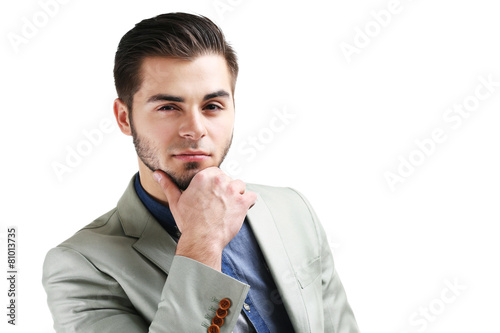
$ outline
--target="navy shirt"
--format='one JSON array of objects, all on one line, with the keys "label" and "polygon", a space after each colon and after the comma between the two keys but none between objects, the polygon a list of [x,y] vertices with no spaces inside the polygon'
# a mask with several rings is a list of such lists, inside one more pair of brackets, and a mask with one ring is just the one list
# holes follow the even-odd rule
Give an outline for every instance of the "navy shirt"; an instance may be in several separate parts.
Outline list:
[{"label": "navy shirt", "polygon": [[[293,333],[294,331],[276,286],[264,258],[249,224],[246,219],[238,233],[223,250],[221,268],[223,273],[249,285],[250,289],[245,300],[242,312],[246,318],[243,320],[241,315],[233,332],[280,332]],[[140,183],[139,174],[137,174],[135,180],[135,189],[140,199],[149,211],[169,234],[178,242],[180,234],[169,208],[158,202],[145,191]]]}]

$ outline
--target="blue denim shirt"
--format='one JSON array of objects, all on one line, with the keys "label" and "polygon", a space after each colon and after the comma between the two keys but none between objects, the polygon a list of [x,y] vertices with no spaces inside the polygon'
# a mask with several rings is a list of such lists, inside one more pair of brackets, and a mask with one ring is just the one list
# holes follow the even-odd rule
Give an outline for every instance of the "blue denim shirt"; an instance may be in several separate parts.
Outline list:
[{"label": "blue denim shirt", "polygon": [[[246,318],[242,321],[241,315],[233,332],[254,332],[252,329],[259,333],[266,332],[293,333],[294,331],[285,308],[271,274],[249,224],[245,218],[241,229],[224,249],[222,255],[222,272],[250,286],[242,311]],[[142,187],[140,183],[139,174],[137,174],[135,180],[135,189],[139,197],[145,206],[168,233],[177,241],[180,237],[180,233],[169,208],[153,199]],[[247,326],[250,330],[243,328]]]}]

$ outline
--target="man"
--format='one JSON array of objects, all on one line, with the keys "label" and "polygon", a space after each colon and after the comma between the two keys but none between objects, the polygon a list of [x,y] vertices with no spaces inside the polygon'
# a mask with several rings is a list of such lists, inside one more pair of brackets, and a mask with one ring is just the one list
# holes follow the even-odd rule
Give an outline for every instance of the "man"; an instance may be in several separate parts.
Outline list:
[{"label": "man", "polygon": [[308,202],[298,193],[290,189],[245,184],[226,175],[219,168],[231,144],[234,121],[234,92],[238,68],[235,54],[216,25],[207,18],[183,13],[170,13],[140,22],[122,38],[116,53],[114,75],[118,96],[114,104],[114,114],[122,132],[133,137],[139,163],[139,172],[134,176],[116,208],[102,216],[48,253],[44,265],[43,281],[57,332],[279,332],[359,332],[333,263],[332,255],[322,227]]}]

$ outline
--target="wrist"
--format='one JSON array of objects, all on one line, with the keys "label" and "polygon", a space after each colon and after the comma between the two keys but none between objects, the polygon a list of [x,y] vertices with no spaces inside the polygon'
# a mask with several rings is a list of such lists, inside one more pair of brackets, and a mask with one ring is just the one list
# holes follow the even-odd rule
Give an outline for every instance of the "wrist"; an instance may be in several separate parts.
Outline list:
[{"label": "wrist", "polygon": [[177,245],[176,251],[176,255],[184,256],[197,261],[221,272],[221,265],[222,251],[223,247],[219,246],[215,241],[211,240],[205,241],[197,239],[191,239],[183,234],[180,238]]}]

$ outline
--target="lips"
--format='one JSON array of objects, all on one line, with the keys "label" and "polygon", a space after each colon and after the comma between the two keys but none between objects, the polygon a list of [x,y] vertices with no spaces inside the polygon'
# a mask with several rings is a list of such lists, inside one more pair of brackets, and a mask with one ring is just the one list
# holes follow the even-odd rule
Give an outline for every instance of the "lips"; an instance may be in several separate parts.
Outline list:
[{"label": "lips", "polygon": [[207,153],[202,151],[184,151],[173,155],[174,158],[182,161],[189,162],[198,161],[202,161],[209,158],[211,156]]}]

